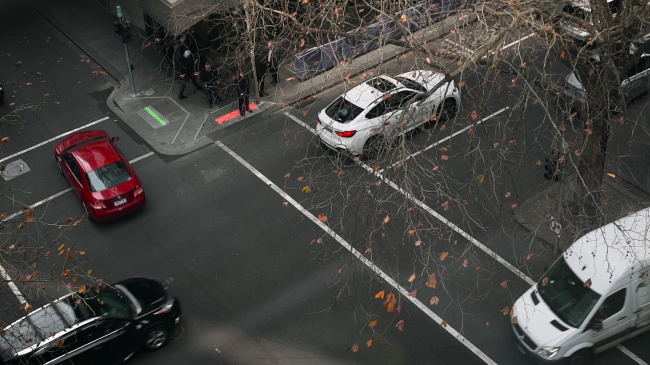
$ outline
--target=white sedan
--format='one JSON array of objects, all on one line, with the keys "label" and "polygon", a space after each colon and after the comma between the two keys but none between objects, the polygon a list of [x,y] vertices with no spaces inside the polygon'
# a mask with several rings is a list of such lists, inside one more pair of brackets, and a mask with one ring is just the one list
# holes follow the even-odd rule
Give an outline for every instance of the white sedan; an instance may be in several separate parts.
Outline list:
[{"label": "white sedan", "polygon": [[453,81],[444,84],[425,99],[426,94],[443,79],[444,75],[432,71],[416,70],[392,77],[386,76],[379,76],[369,80],[351,89],[338,98],[318,114],[317,134],[324,145],[338,151],[346,151],[353,155],[366,155],[374,158],[384,150],[386,143],[402,133],[407,132],[425,123],[436,120],[445,121],[454,117],[460,105],[460,92]]}]

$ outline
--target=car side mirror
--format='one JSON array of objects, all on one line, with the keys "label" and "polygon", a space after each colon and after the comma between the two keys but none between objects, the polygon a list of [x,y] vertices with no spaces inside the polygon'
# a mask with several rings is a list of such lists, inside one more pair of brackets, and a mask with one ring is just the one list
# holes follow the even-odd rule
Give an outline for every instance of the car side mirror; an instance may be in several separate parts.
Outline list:
[{"label": "car side mirror", "polygon": [[599,331],[603,329],[603,323],[602,319],[598,318],[593,318],[590,323],[588,327],[596,331]]},{"label": "car side mirror", "polygon": [[119,136],[113,136],[112,138],[111,136],[111,141],[114,142],[120,141],[119,140]]}]

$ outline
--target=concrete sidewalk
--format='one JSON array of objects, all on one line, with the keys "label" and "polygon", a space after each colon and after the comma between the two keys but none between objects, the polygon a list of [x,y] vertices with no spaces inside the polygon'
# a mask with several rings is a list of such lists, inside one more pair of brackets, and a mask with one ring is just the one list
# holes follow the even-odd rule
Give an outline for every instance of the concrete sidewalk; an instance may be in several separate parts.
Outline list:
[{"label": "concrete sidewalk", "polygon": [[[230,126],[259,121],[273,111],[319,93],[353,76],[375,67],[406,52],[405,48],[392,45],[385,46],[302,82],[297,80],[291,59],[284,61],[280,69],[278,86],[271,85],[269,75],[266,79],[265,92],[270,95],[262,98],[253,113],[240,117],[237,112],[237,100],[230,87],[226,92],[225,99],[210,109],[204,92],[190,84],[185,91],[186,99],[178,100],[180,83],[169,73],[158,43],[134,35],[129,46],[137,94],[133,95],[129,78],[124,48],[120,38],[113,30],[113,23],[117,18],[96,2],[69,0],[29,0],[36,10],[100,66],[115,80],[117,86],[107,100],[108,107],[113,111],[157,153],[165,155],[182,155],[209,145],[222,134],[228,132]],[[453,15],[418,33],[424,42],[448,33],[453,27],[463,26],[473,21],[474,17]],[[256,98],[252,89],[251,103]],[[256,84],[251,80],[251,88]]]}]

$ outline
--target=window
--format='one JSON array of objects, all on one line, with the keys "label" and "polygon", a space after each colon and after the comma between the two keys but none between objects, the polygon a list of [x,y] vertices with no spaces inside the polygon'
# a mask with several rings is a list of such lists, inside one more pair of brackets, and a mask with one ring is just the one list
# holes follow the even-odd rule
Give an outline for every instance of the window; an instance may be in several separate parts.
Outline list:
[{"label": "window", "polygon": [[567,264],[563,256],[548,270],[546,275],[537,284],[539,293],[542,299],[557,316],[569,325],[575,328],[579,327],[586,317],[592,310],[600,298],[600,295],[584,285],[583,283],[571,269]]},{"label": "window", "polygon": [[388,99],[390,103],[391,111],[392,111],[404,108],[413,97],[416,93],[412,91],[400,91],[392,96],[392,97]]},{"label": "window", "polygon": [[378,90],[385,93],[390,91],[396,88],[396,85],[386,79],[385,79],[381,77],[377,77],[368,81],[367,82],[368,85],[373,87]]},{"label": "window", "polygon": [[427,92],[426,88],[419,83],[413,80],[403,77],[395,76],[397,77],[393,77],[405,86],[410,89],[422,92]]},{"label": "window", "polygon": [[81,176],[82,178],[81,170],[74,157],[70,154],[65,154],[64,156],[63,154],[63,159],[66,164],[74,176],[81,185],[81,181],[82,183]]},{"label": "window", "polygon": [[383,115],[387,113],[388,111],[388,103],[386,98],[385,100],[383,100],[369,111],[366,115],[367,120],[368,119],[373,119]]},{"label": "window", "polygon": [[105,190],[114,186],[116,186],[131,179],[131,176],[128,170],[121,161],[117,161],[117,162],[101,167],[86,174],[91,191],[96,192]]},{"label": "window", "polygon": [[330,105],[325,111],[326,115],[340,123],[345,123],[353,120],[364,110],[359,107],[343,97],[340,97]]},{"label": "window", "polygon": [[625,301],[626,289],[624,288],[609,296],[602,304],[594,317],[604,320],[621,311],[623,308]]}]

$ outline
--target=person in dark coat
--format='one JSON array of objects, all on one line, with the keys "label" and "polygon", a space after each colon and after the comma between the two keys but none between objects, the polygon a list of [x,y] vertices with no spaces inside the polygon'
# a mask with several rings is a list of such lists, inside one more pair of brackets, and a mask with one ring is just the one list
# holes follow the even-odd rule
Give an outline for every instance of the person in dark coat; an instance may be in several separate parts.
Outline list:
[{"label": "person in dark coat", "polygon": [[196,80],[196,70],[194,58],[190,50],[186,50],[183,56],[179,61],[179,72],[181,72],[181,76],[182,84],[179,93],[179,99],[184,99],[188,97],[183,94],[185,89],[190,80],[191,80],[197,90],[200,87]]},{"label": "person in dark coat", "polygon": [[218,103],[222,99],[219,96],[219,86],[222,84],[218,77],[216,70],[213,69],[210,63],[206,61],[203,69],[200,71],[199,78],[203,85],[206,91],[206,95],[208,99],[209,103],[209,108],[213,107],[213,101],[215,98]]},{"label": "person in dark coat", "polygon": [[246,111],[253,113],[252,112],[249,107],[249,99],[250,85],[248,77],[244,73],[243,71],[240,71],[237,80],[237,91],[239,99],[239,111],[241,116],[244,116]]},{"label": "person in dark coat", "polygon": [[272,78],[272,84],[278,84],[278,79],[279,63],[276,46],[273,42],[268,42],[267,46],[268,52],[265,58],[267,66],[268,73],[270,73]]},{"label": "person in dark coat", "polygon": [[264,91],[264,87],[265,77],[267,70],[267,66],[265,61],[264,63],[264,56],[258,51],[255,56],[255,66],[257,81],[257,86],[259,91],[260,97],[269,96]]}]

